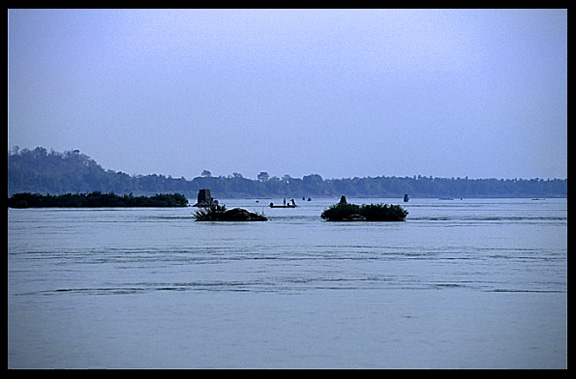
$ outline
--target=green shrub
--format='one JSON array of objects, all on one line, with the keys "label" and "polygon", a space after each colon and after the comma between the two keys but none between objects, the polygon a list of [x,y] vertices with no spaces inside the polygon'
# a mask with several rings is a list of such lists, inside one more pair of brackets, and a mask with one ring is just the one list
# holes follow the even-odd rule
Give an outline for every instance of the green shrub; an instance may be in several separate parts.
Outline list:
[{"label": "green shrub", "polygon": [[361,210],[361,214],[366,217],[366,221],[404,221],[408,213],[405,209],[398,205],[378,204],[371,204],[369,205],[362,205]]},{"label": "green shrub", "polygon": [[322,213],[321,217],[329,221],[355,221],[359,220],[372,221],[404,221],[409,212],[398,205],[376,204],[365,205],[360,206],[353,204],[336,204],[331,206]]},{"label": "green shrub", "polygon": [[321,217],[329,221],[342,221],[347,218],[354,214],[360,214],[361,207],[357,205],[353,204],[343,204],[339,203],[331,206],[322,213]]}]

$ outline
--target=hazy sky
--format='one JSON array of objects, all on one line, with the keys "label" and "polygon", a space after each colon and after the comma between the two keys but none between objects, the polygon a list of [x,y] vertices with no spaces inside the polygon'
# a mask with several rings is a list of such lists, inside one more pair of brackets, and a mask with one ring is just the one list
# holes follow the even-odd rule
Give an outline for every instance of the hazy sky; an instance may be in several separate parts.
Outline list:
[{"label": "hazy sky", "polygon": [[443,177],[500,178],[567,177],[567,10],[9,10],[8,59],[9,81],[8,147],[32,148],[40,146],[59,151],[78,149],[107,168],[133,174],[155,173],[191,179],[207,169],[217,176],[237,172],[254,179],[261,170],[273,176],[320,174],[325,178],[429,175]]}]

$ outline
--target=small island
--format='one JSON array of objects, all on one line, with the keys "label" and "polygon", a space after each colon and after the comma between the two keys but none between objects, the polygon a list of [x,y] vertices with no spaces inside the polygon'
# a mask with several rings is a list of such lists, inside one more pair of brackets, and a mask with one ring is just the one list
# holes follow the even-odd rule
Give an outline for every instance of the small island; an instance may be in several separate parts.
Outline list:
[{"label": "small island", "polygon": [[344,196],[343,195],[340,203],[331,206],[322,213],[321,217],[328,221],[404,221],[409,212],[398,205],[378,204],[363,205],[361,206],[354,204],[348,204]]},{"label": "small island", "polygon": [[195,217],[196,221],[267,221],[268,219],[262,214],[253,213],[241,208],[235,208],[227,211],[225,205],[219,206],[213,206],[209,208],[206,208],[199,210],[195,213]]},{"label": "small island", "polygon": [[99,191],[88,193],[78,193],[74,194],[70,193],[58,195],[44,195],[37,193],[17,193],[8,199],[8,207],[13,208],[89,208],[116,207],[188,207],[188,200],[184,195],[176,193],[172,194],[157,194],[150,197],[145,196],[121,195],[117,195],[112,192],[108,193],[103,193]]}]

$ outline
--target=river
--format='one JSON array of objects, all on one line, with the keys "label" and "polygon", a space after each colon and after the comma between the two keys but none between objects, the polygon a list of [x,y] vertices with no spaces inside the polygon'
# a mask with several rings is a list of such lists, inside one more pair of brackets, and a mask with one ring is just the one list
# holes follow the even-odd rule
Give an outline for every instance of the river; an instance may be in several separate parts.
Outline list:
[{"label": "river", "polygon": [[384,202],[402,205],[410,212],[405,222],[384,223],[368,222],[333,223],[321,220],[320,213],[339,199],[296,200],[299,207],[292,209],[270,209],[268,202],[282,203],[282,199],[220,199],[229,208],[240,207],[267,215],[269,222],[195,222],[192,208],[110,209],[8,209],[8,368],[565,368],[567,364],[567,199],[411,199],[407,204],[398,199],[347,199],[354,204]]}]

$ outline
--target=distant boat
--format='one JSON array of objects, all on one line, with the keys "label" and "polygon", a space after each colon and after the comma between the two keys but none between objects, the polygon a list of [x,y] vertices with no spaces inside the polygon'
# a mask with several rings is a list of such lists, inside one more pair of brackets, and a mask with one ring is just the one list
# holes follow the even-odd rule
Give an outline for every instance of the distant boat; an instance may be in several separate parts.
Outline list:
[{"label": "distant boat", "polygon": [[280,205],[274,205],[274,203],[270,203],[270,208],[295,208],[298,206],[294,204]]},{"label": "distant boat", "polygon": [[290,199],[292,200],[288,203],[286,203],[286,199],[284,199],[283,205],[274,205],[273,201],[269,204],[270,208],[293,208],[297,207],[296,203],[295,203],[294,199]]},{"label": "distant boat", "polygon": [[446,197],[442,197],[444,198],[439,198],[439,200],[454,200],[454,198]]},{"label": "distant boat", "polygon": [[409,197],[408,194],[404,194],[403,202],[404,200],[404,202],[408,202],[409,201]]}]

